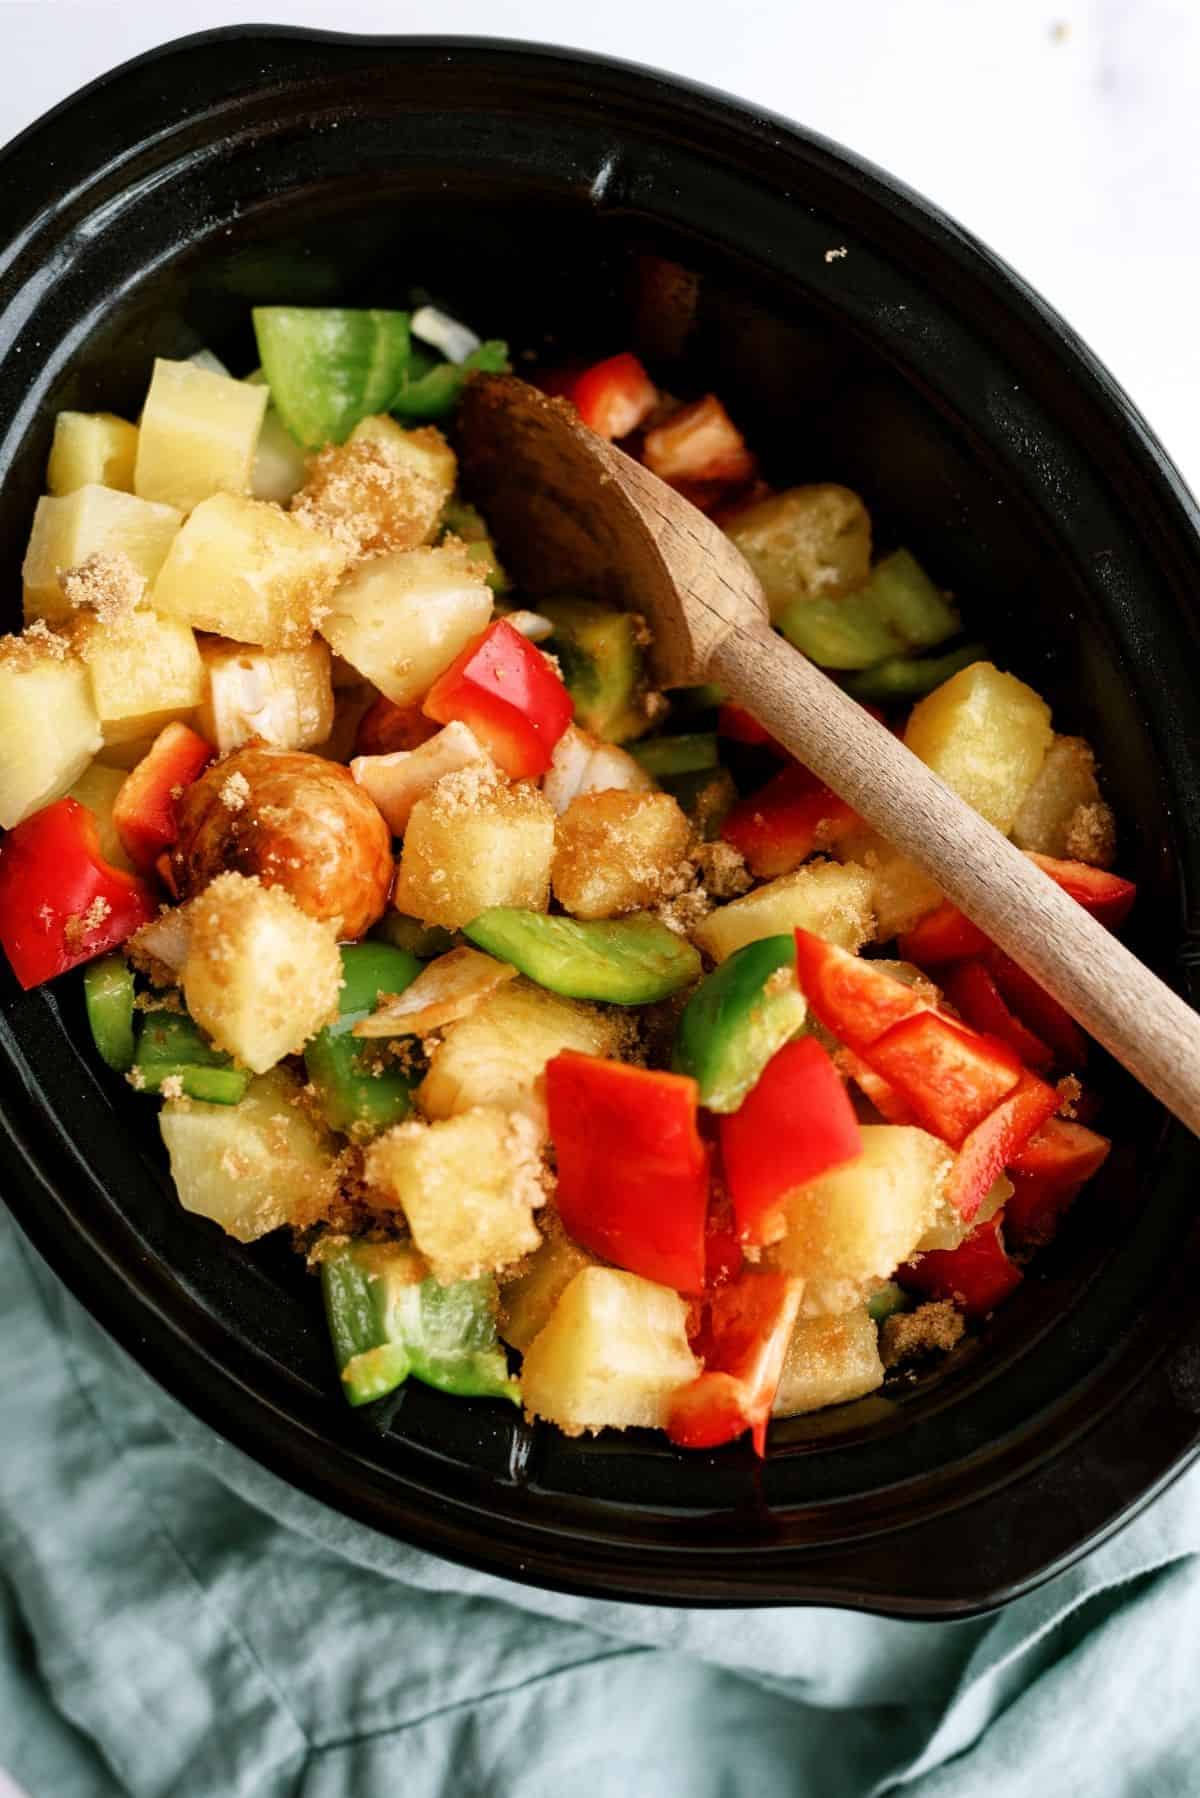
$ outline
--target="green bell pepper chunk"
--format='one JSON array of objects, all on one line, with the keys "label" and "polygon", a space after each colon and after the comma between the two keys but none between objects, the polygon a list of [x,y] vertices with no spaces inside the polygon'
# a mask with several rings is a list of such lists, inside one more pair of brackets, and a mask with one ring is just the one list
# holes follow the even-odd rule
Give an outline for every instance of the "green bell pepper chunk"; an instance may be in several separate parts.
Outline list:
[{"label": "green bell pepper chunk", "polygon": [[190,1016],[181,1012],[150,1012],[144,1019],[139,1036],[137,1060],[142,1069],[159,1065],[228,1068],[233,1064],[228,1055],[216,1049]]},{"label": "green bell pepper chunk", "polygon": [[843,671],[865,670],[884,660],[934,646],[955,635],[962,626],[957,612],[908,551],[900,549],[879,560],[865,585],[845,598],[833,600],[797,599],[784,609],[777,623],[785,636],[820,666]]},{"label": "green bell pepper chunk", "polygon": [[723,704],[727,697],[726,689],[718,683],[708,682],[697,686],[673,689],[670,694],[672,710],[678,709],[690,714],[714,710]]},{"label": "green bell pepper chunk", "polygon": [[913,1306],[913,1297],[894,1281],[889,1281],[872,1295],[867,1302],[867,1312],[873,1321],[880,1323],[893,1314],[910,1310]]},{"label": "green bell pepper chunk", "polygon": [[805,1028],[807,1006],[794,978],[795,946],[792,936],[780,935],[745,944],[705,978],[689,1000],[680,1018],[672,1062],[674,1071],[692,1076],[698,1081],[700,1103],[710,1111],[726,1113],[736,1111],[778,1049]]},{"label": "green bell pepper chunk", "polygon": [[486,582],[497,596],[508,592],[512,584],[499,560],[485,520],[475,506],[456,496],[446,502],[442,516],[442,533],[455,536],[466,545],[468,557],[484,567]]},{"label": "green bell pepper chunk", "polygon": [[665,998],[691,984],[701,974],[701,958],[692,945],[647,913],[617,919],[588,921],[505,907],[487,909],[463,930],[466,937],[485,951],[511,964],[536,983],[563,996],[627,1005],[647,1004]]},{"label": "green bell pepper chunk", "polygon": [[846,690],[857,699],[884,703],[896,700],[915,700],[929,693],[963,668],[987,657],[986,645],[970,642],[939,657],[893,657],[852,676],[845,684]]},{"label": "green bell pepper chunk", "polygon": [[878,561],[861,593],[863,599],[870,602],[881,619],[895,630],[907,648],[916,650],[934,647],[957,634],[961,627],[959,615],[942,591],[938,589],[908,550],[898,549]]},{"label": "green bell pepper chunk", "polygon": [[167,1080],[179,1079],[182,1094],[197,1101],[231,1105],[239,1103],[247,1091],[251,1077],[249,1071],[235,1066],[229,1056],[216,1049],[188,1014],[163,1011],[149,1014],[144,1020],[138,1037],[134,1083],[138,1091],[158,1093]]},{"label": "green bell pepper chunk", "polygon": [[252,314],[260,358],[276,411],[292,436],[307,449],[344,441],[359,420],[388,410],[407,376],[410,359],[409,313],[401,311],[315,307],[255,307]]},{"label": "green bell pepper chunk", "polygon": [[719,835],[721,825],[738,798],[737,788],[730,773],[726,769],[718,767],[675,775],[659,776],[659,785],[676,799],[703,840],[712,841]]},{"label": "green bell pepper chunk", "polygon": [[496,1334],[497,1288],[492,1275],[442,1286],[431,1278],[421,1278],[425,1263],[408,1245],[358,1243],[342,1245],[321,1262],[321,1277],[327,1320],[346,1398],[355,1407],[388,1395],[410,1375],[427,1384],[457,1396],[502,1398],[520,1404],[519,1383],[509,1375],[506,1356]]},{"label": "green bell pepper chunk", "polygon": [[648,773],[657,778],[711,770],[719,765],[716,733],[691,733],[679,735],[658,737],[631,745],[629,752]]},{"label": "green bell pepper chunk", "polygon": [[245,1097],[251,1078],[249,1070],[232,1066],[200,1065],[163,1061],[148,1064],[138,1063],[136,1069],[136,1086],[139,1091],[159,1093],[168,1080],[178,1079],[181,1093],[188,1098],[206,1103],[236,1105]]},{"label": "green bell pepper chunk", "polygon": [[413,1078],[398,1066],[385,1064],[381,1042],[355,1039],[352,1026],[375,1010],[380,993],[401,993],[421,970],[421,962],[403,950],[375,941],[342,947],[343,984],[339,998],[339,1019],[321,1030],[305,1049],[306,1071],[317,1092],[325,1120],[336,1131],[359,1138],[373,1137],[404,1119],[410,1110]]},{"label": "green bell pepper chunk", "polygon": [[134,1022],[134,980],[132,971],[121,954],[111,954],[89,964],[84,971],[84,997],[89,1026],[97,1050],[106,1064],[117,1072],[126,1072],[133,1064],[135,1055]]},{"label": "green bell pepper chunk", "polygon": [[454,934],[442,927],[425,925],[417,919],[389,909],[371,930],[372,939],[382,941],[423,960],[431,959],[448,952],[455,946],[457,940]]},{"label": "green bell pepper chunk", "polygon": [[453,411],[471,372],[507,373],[510,366],[506,344],[498,339],[485,342],[461,363],[441,362],[413,378],[413,370],[409,369],[388,404],[388,409],[402,418],[417,421],[431,421],[443,418]]},{"label": "green bell pepper chunk", "polygon": [[538,601],[538,610],[553,623],[554,631],[544,647],[558,658],[563,681],[572,697],[577,724],[583,729],[609,742],[622,743],[646,728],[646,713],[639,700],[645,686],[644,657],[639,641],[640,621],[633,615],[588,599],[553,598]]},{"label": "green bell pepper chunk", "polygon": [[903,651],[904,643],[892,626],[881,616],[864,589],[840,599],[797,599],[781,613],[777,625],[787,639],[820,667],[842,671],[860,670]]}]

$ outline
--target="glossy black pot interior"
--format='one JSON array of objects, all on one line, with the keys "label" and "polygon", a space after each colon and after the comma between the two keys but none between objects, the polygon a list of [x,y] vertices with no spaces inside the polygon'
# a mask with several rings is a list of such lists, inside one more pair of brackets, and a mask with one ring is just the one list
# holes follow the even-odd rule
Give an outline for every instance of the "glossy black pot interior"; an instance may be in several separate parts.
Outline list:
[{"label": "glossy black pot interior", "polygon": [[[251,365],[248,307],[258,301],[405,303],[414,283],[513,346],[608,352],[634,341],[673,389],[720,391],[778,479],[842,479],[865,494],[884,544],[902,539],[954,590],[999,657],[1053,697],[1058,725],[1096,742],[1123,826],[1123,868],[1142,884],[1133,941],[1166,977],[1186,981],[1198,850],[1197,541],[1191,502],[1135,414],[1062,325],[989,256],[919,201],[828,145],[699,90],[619,65],[507,45],[358,40],[259,31],[213,35],[154,55],[74,98],[0,161],[0,551],[14,624],[20,558],[58,407],[137,409],[151,358],[212,346],[238,368]],[[649,1436],[578,1441],[523,1425],[506,1409],[410,1389],[386,1433],[347,1411],[333,1382],[315,1286],[275,1241],[246,1252],[176,1206],[147,1106],[95,1072],[74,981],[24,997],[2,976],[3,1191],[29,1234],[78,1294],[172,1391],[265,1464],[350,1514],[437,1551],[527,1580],[606,1595],[716,1603],[830,1600],[896,1613],[949,1616],[1000,1601],[1062,1565],[1178,1471],[1200,1433],[1200,1250],[1194,1212],[1200,1148],[1116,1079],[1109,1118],[1120,1146],[1061,1241],[992,1324],[931,1376],[839,1410],[777,1426],[763,1467],[744,1449],[684,1457]],[[697,276],[692,328],[653,297],[646,256],[670,257]]]}]

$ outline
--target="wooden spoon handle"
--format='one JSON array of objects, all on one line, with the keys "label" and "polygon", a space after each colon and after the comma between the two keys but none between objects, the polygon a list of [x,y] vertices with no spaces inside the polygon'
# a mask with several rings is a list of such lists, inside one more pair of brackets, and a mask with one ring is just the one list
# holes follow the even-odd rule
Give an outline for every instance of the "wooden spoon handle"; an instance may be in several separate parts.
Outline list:
[{"label": "wooden spoon handle", "polygon": [[786,747],[895,846],[921,866],[963,912],[1046,989],[1189,1128],[1200,1136],[1200,1016],[893,736],[810,662],[765,626],[761,632],[735,629],[712,651],[709,672]]}]

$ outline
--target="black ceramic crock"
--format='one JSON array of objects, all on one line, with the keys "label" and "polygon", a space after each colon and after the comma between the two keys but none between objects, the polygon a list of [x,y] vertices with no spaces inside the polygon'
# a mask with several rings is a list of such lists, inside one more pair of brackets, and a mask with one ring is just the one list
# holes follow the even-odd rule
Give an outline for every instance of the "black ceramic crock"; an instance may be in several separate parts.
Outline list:
[{"label": "black ceramic crock", "polygon": [[[883,542],[905,541],[958,596],[999,657],[1053,698],[1057,724],[1095,742],[1122,822],[1122,869],[1140,882],[1134,947],[1191,995],[1200,840],[1196,513],[1176,474],[1128,402],[1060,320],[986,251],[912,194],[832,145],[703,89],[618,63],[502,42],[360,39],[254,28],[206,34],[141,58],[70,99],[0,156],[0,540],[6,627],[18,623],[19,565],[58,407],[137,409],[151,358],[208,346],[249,367],[248,307],[257,302],[404,304],[414,283],[517,348],[606,353],[635,342],[676,391],[719,390],[778,479],[842,479],[865,494]],[[25,995],[0,975],[0,1189],[32,1241],[78,1296],[174,1395],[279,1475],[377,1528],[487,1570],[577,1592],[695,1604],[831,1602],[905,1616],[961,1616],[1025,1591],[1115,1528],[1187,1463],[1200,1441],[1199,1145],[1105,1070],[1117,1150],[1060,1241],[992,1323],[933,1374],[848,1407],[775,1426],[761,1467],[744,1447],[684,1457],[648,1435],[572,1441],[489,1403],[461,1403],[413,1386],[386,1431],[349,1412],[335,1388],[314,1284],[273,1240],[246,1251],[176,1205],[147,1106],[100,1074],[87,1047],[77,980]],[[657,257],[690,271],[672,301]]]}]

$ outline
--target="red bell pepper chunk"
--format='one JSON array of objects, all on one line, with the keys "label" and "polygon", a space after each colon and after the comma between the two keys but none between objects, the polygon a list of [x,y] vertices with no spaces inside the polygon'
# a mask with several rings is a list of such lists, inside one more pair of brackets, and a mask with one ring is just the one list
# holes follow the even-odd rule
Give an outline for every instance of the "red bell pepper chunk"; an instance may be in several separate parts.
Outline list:
[{"label": "red bell pepper chunk", "polygon": [[730,701],[721,705],[718,712],[718,734],[730,740],[754,746],[768,747],[782,758],[790,760],[790,756],[748,710]]},{"label": "red bell pepper chunk", "polygon": [[953,1146],[959,1146],[1019,1083],[1022,1070],[1017,1056],[1003,1043],[959,1025],[929,1009],[900,1021],[862,1052],[865,1060],[900,1094],[926,1128]]},{"label": "red bell pepper chunk", "polygon": [[213,758],[214,750],[202,737],[182,723],[172,722],[162,730],[147,753],[128,774],[117,794],[113,807],[113,824],[129,857],[146,873],[155,869],[159,856],[178,840],[178,804],[185,788],[191,785]]},{"label": "red bell pepper chunk", "polygon": [[778,1050],[736,1112],[719,1116],[718,1127],[726,1183],[741,1239],[754,1244],[772,1240],[781,1232],[780,1202],[790,1191],[861,1154],[860,1130],[849,1095],[827,1053],[813,1037],[801,1037]]},{"label": "red bell pepper chunk", "polygon": [[839,1064],[881,1116],[890,1124],[909,1125],[916,1122],[915,1113],[895,1088],[852,1051],[843,1049],[838,1056]]},{"label": "red bell pepper chunk", "polygon": [[443,725],[458,719],[468,725],[505,772],[514,779],[540,775],[550,767],[553,750],[572,720],[573,708],[569,693],[545,656],[502,617],[464,649],[430,689],[422,706],[426,716]]},{"label": "red bell pepper chunk", "polygon": [[945,994],[964,1020],[975,1029],[1005,1042],[1026,1066],[1043,1073],[1054,1060],[1052,1052],[1032,1031],[1027,1028],[1006,1004],[992,975],[983,961],[972,959],[960,963],[952,968],[942,984]]},{"label": "red bell pepper chunk", "polygon": [[1113,874],[1081,862],[1053,858],[1034,852],[1028,852],[1029,858],[1097,920],[1110,928],[1115,928],[1127,918],[1136,897],[1136,885]]},{"label": "red bell pepper chunk", "polygon": [[565,1050],[550,1061],[545,1070],[550,1132],[556,1151],[558,1171],[557,1206],[565,1228],[583,1246],[631,1272],[682,1291],[699,1293],[705,1285],[705,1230],[709,1192],[708,1155],[697,1126],[698,1085],[691,1077],[659,1072]]},{"label": "red bell pepper chunk", "polygon": [[929,1010],[928,1001],[872,964],[805,930],[795,931],[798,983],[816,1019],[847,1047],[861,1054],[890,1027],[917,1012]]},{"label": "red bell pepper chunk", "polygon": [[768,879],[792,871],[819,846],[824,847],[860,823],[857,813],[816,779],[809,770],[794,764],[780,770],[760,790],[735,804],[722,823],[720,835],[741,853],[755,876]]},{"label": "red bell pepper chunk", "polygon": [[744,1255],[740,1237],[730,1221],[718,1223],[710,1214],[705,1235],[705,1268],[704,1287],[709,1291],[727,1284],[739,1274],[744,1264]]},{"label": "red bell pepper chunk", "polygon": [[700,482],[732,484],[749,481],[755,473],[755,462],[741,434],[718,399],[711,394],[676,411],[665,422],[646,433],[641,460],[662,479],[676,485]]},{"label": "red bell pepper chunk", "polygon": [[[984,955],[991,948],[990,940],[949,901],[945,901],[900,938],[901,955],[925,968],[960,959]],[[1134,884],[1083,863],[1060,860],[1031,852],[1028,858],[1049,875],[1059,886],[1101,922],[1111,928],[1122,922],[1129,912],[1137,892]]]},{"label": "red bell pepper chunk", "polygon": [[991,941],[949,901],[943,901],[935,910],[929,913],[899,938],[898,945],[901,957],[923,968],[931,968],[967,957],[977,957],[987,952]]},{"label": "red bell pepper chunk", "polygon": [[158,906],[153,893],[141,880],[111,866],[102,858],[93,814],[75,800],[66,797],[38,811],[11,830],[0,845],[0,940],[18,981],[27,990],[116,947],[158,914]]},{"label": "red bell pepper chunk", "polygon": [[712,1296],[702,1337],[706,1371],[675,1393],[668,1412],[667,1435],[680,1446],[696,1448],[712,1447],[733,1440],[751,1428],[756,1453],[764,1454],[766,1431],[801,1299],[803,1282],[779,1273],[748,1272]]},{"label": "red bell pepper chunk", "polygon": [[970,1316],[984,1316],[1010,1295],[1022,1279],[1021,1271],[1006,1254],[1000,1235],[1002,1213],[977,1226],[958,1247],[952,1250],[931,1251],[897,1270],[897,1280],[903,1285],[931,1299],[952,1299]]},{"label": "red bell pepper chunk", "polygon": [[1088,1040],[1084,1032],[1062,1005],[1017,963],[993,946],[987,953],[987,964],[1002,998],[1022,1023],[1047,1045],[1057,1059],[1068,1067],[1080,1067],[1087,1061]]},{"label": "red bell pepper chunk", "polygon": [[975,1127],[961,1145],[947,1183],[946,1198],[966,1220],[973,1217],[993,1183],[1036,1132],[1053,1116],[1060,1100],[1057,1091],[1030,1073],[1024,1071],[1012,1093]]},{"label": "red bell pepper chunk", "polygon": [[1052,1117],[1031,1137],[1019,1154],[1010,1160],[1007,1171],[1015,1189],[1005,1206],[1006,1227],[1017,1242],[1034,1244],[1049,1239],[1059,1219],[1080,1190],[1105,1162],[1112,1146],[1106,1138],[1076,1123]]},{"label": "red bell pepper chunk", "polygon": [[439,727],[425,715],[419,705],[399,706],[381,694],[364,713],[357,727],[353,752],[355,756],[384,754],[415,749],[435,735]]},{"label": "red bell pepper chunk", "polygon": [[627,436],[642,424],[658,403],[658,392],[639,359],[630,352],[624,352],[582,369],[567,369],[545,373],[539,382],[545,391],[569,399],[576,407],[584,423],[609,441]]}]

